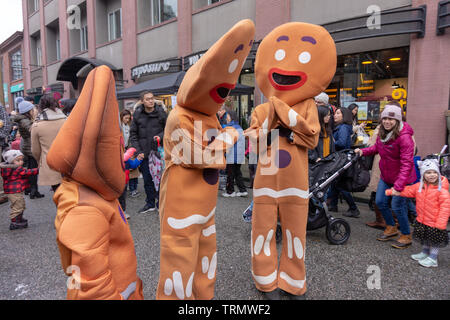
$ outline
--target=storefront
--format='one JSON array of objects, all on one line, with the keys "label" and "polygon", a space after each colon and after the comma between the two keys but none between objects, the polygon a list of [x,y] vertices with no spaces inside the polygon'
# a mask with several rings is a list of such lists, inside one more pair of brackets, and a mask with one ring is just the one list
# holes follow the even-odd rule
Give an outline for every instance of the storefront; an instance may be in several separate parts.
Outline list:
[{"label": "storefront", "polygon": [[378,124],[380,115],[388,101],[397,100],[402,106],[405,116],[407,111],[408,74],[409,66],[409,47],[402,47],[400,48],[390,49],[338,56],[337,71],[332,83],[325,92],[329,95],[331,104],[337,107],[347,107],[354,103],[358,105],[358,121],[367,123],[366,131],[370,133]]}]

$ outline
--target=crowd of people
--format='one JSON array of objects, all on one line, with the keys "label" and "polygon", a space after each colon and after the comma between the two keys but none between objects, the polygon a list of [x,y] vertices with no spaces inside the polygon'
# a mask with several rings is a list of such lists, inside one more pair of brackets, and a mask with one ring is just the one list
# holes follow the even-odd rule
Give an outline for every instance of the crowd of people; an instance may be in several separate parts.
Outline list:
[{"label": "crowd of people", "polygon": [[[396,102],[387,103],[381,115],[379,124],[365,148],[354,150],[362,156],[374,157],[369,188],[371,195],[369,206],[375,213],[375,221],[367,223],[368,226],[384,230],[376,240],[383,241],[393,240],[392,247],[401,249],[409,247],[414,237],[423,245],[423,251],[411,257],[425,267],[436,267],[439,248],[448,245],[447,223],[450,211],[450,198],[447,179],[440,175],[438,165],[432,160],[419,164],[420,176],[415,175],[418,164],[413,161],[417,151],[411,126],[404,121],[401,108]],[[0,187],[5,190],[0,193],[0,204],[10,201],[10,230],[27,228],[28,224],[24,216],[26,195],[32,200],[44,197],[39,191],[40,187],[49,186],[54,192],[62,182],[61,174],[49,168],[45,159],[53,141],[69,115],[77,100],[59,100],[52,94],[45,94],[36,105],[31,97],[17,98],[17,111],[7,115],[5,109],[0,106],[2,119],[0,123],[2,156],[1,173],[3,180]],[[158,141],[162,143],[167,119],[167,110],[151,92],[144,91],[133,110],[123,110],[120,115],[120,124],[126,151],[124,159],[126,165],[127,185],[119,200],[126,217],[131,218],[126,212],[126,196],[137,197],[138,176],[142,175],[146,199],[139,213],[153,212],[159,209],[159,192],[149,168],[150,154],[158,150]],[[358,131],[367,125],[358,121],[358,105],[353,104],[346,108],[336,108],[330,104],[327,94],[323,93],[315,97],[321,130],[317,147],[309,151],[309,161],[311,165],[337,151],[352,148]],[[249,164],[250,184],[246,186],[241,168],[252,149],[239,124],[239,119],[228,100],[216,115],[222,127],[231,126],[240,133],[235,146],[226,153],[226,183],[222,195],[227,198],[248,196],[247,188],[251,188],[256,169],[256,164]],[[339,198],[344,199],[348,206],[344,216],[355,218],[360,217],[360,211],[352,195],[334,183],[329,188],[327,199],[329,211],[338,212]],[[244,220],[250,223],[253,201],[244,213]],[[417,209],[408,197],[416,199]],[[414,232],[409,228],[413,222]]]}]

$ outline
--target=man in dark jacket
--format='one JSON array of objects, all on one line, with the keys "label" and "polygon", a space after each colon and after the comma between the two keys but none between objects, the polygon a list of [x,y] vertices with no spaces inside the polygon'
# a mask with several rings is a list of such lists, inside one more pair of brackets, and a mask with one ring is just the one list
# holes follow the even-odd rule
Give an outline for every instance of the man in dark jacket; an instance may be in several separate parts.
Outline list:
[{"label": "man in dark jacket", "polygon": [[160,137],[160,141],[162,144],[167,115],[163,109],[155,104],[155,97],[151,92],[146,91],[141,94],[141,100],[143,103],[136,108],[130,130],[130,144],[137,150],[136,154],[145,156],[141,164],[140,169],[144,179],[144,186],[147,198],[146,199],[146,205],[138,213],[144,213],[156,210],[157,204],[156,199],[159,198],[159,194],[156,190],[149,169],[149,155],[151,150],[157,150],[157,143],[155,139],[156,137]]}]

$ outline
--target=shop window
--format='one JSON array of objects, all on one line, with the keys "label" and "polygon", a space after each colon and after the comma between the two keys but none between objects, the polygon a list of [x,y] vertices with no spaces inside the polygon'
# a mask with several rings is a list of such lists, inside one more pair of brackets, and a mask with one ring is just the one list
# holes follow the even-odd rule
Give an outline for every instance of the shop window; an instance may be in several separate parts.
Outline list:
[{"label": "shop window", "polygon": [[204,7],[206,7],[219,2],[224,1],[222,0],[194,0],[193,7],[194,10],[196,10],[200,9]]},{"label": "shop window", "polygon": [[407,111],[408,75],[409,65],[409,48],[406,47],[338,56],[338,63],[336,75],[326,92],[330,98],[330,103],[338,107],[347,107],[353,103],[358,104],[358,122],[364,121],[369,124],[367,130],[373,129],[379,121],[379,117],[387,101],[395,100],[401,104],[405,115]]},{"label": "shop window", "polygon": [[108,14],[108,27],[109,33],[108,40],[111,41],[118,39],[122,37],[122,12],[121,8],[117,10]]},{"label": "shop window", "polygon": [[156,25],[177,17],[177,0],[152,0],[151,5],[151,9],[152,25]]},{"label": "shop window", "polygon": [[21,50],[18,50],[11,55],[11,59],[12,77],[12,81],[15,81],[23,78],[22,59],[22,57]]}]

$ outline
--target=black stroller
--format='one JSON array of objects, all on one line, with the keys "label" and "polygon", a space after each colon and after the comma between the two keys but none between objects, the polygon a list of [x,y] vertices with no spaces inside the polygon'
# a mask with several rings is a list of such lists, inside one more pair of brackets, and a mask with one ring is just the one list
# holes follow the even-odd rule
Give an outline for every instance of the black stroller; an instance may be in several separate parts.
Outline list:
[{"label": "black stroller", "polygon": [[[343,150],[334,153],[316,163],[309,168],[310,185],[309,202],[309,212],[308,217],[307,230],[315,230],[326,226],[326,237],[331,244],[340,245],[345,244],[350,236],[351,229],[347,221],[341,218],[335,218],[329,213],[325,199],[328,190],[331,184],[336,181],[339,187],[347,191],[354,192],[362,192],[367,186],[370,180],[370,175],[368,170],[366,170],[359,155],[350,150]],[[357,188],[354,184],[358,184]]]}]

